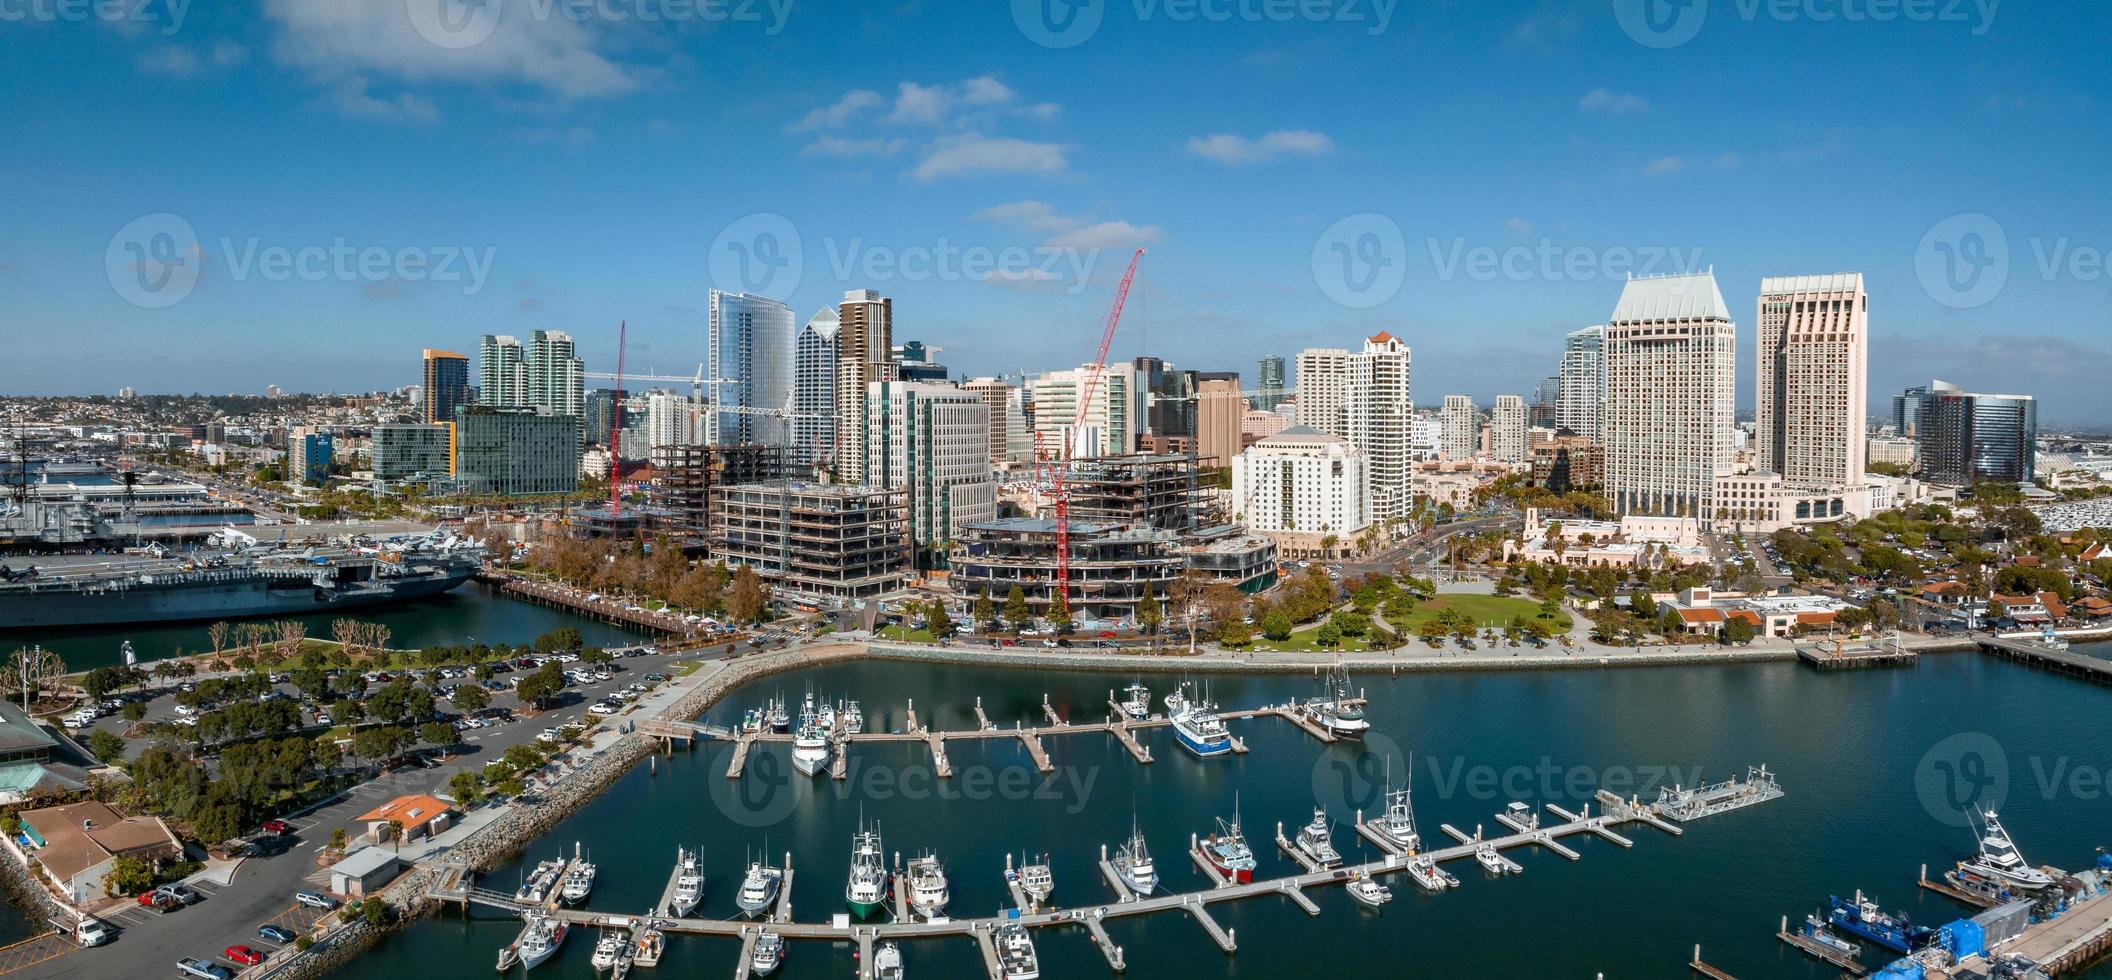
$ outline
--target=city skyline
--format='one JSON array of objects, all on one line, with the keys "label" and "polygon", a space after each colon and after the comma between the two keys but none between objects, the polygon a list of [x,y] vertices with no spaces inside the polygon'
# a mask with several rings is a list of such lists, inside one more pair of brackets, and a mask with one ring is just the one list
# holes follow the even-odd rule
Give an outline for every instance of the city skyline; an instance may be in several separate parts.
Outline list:
[{"label": "city skyline", "polygon": [[[0,369],[0,389],[18,393],[384,388],[406,382],[389,350],[546,328],[571,333],[594,368],[613,367],[616,322],[631,323],[631,364],[671,374],[704,360],[706,291],[727,288],[720,247],[773,229],[804,258],[784,301],[805,313],[849,289],[876,288],[898,301],[897,334],[944,346],[953,370],[972,377],[1079,362],[1124,250],[1147,247],[1137,300],[1113,353],[1247,373],[1258,358],[1390,331],[1414,346],[1438,388],[1476,397],[1532,391],[1567,332],[1599,322],[1626,274],[1714,266],[1732,309],[1750,309],[1763,277],[1862,270],[1875,305],[1871,386],[1884,392],[1943,375],[1982,390],[2040,390],[2048,420],[2112,421],[2112,395],[2090,384],[2112,361],[2073,331],[2101,324],[2103,278],[2086,275],[2107,205],[2083,178],[2108,147],[2107,127],[2079,96],[2106,10],[2010,13],[1989,25],[1716,19],[1687,43],[1658,49],[1630,38],[1604,3],[1550,3],[1522,11],[1397,11],[1389,24],[1205,22],[1112,11],[1091,39],[1068,49],[1037,45],[1002,8],[869,19],[794,9],[784,24],[718,24],[736,44],[713,44],[704,30],[505,19],[467,55],[424,40],[393,3],[349,8],[286,0],[254,13],[198,9],[173,33],[63,22],[31,25],[5,36],[26,155],[48,162],[13,228],[0,233],[0,281],[23,328],[82,339],[31,371]],[[180,217],[204,265],[180,302],[123,294],[105,260],[124,266],[135,218]],[[1390,293],[1343,296],[1313,259],[1366,215],[1404,271]],[[1999,232],[2006,285],[1953,287],[1925,260]],[[1029,265],[979,279],[919,266],[965,249],[1027,256]],[[1375,80],[1377,91],[1338,101],[1292,84],[1320,66]],[[757,166],[693,166],[731,127],[748,130]],[[336,243],[390,253],[380,275],[335,271],[326,254]],[[1826,80],[1766,71],[1786,47],[1836,66]],[[67,139],[67,118],[106,112],[114,123],[93,147]],[[274,272],[277,253],[322,249],[320,277]],[[146,84],[178,97],[133,106],[112,95]],[[577,57],[556,68],[521,53],[540,43]],[[1196,58],[1231,67],[1207,87],[1192,79]],[[1464,123],[1500,110],[1514,119],[1501,133]],[[1839,203],[1815,217],[1796,206],[1820,190]],[[1909,97],[1892,84],[1909,72],[1937,81]],[[1720,90],[1728,77],[1767,77],[1749,94]],[[433,262],[424,276],[392,260],[406,249]],[[1563,153],[1524,153],[1517,132]],[[281,139],[255,145],[267,116]]]}]

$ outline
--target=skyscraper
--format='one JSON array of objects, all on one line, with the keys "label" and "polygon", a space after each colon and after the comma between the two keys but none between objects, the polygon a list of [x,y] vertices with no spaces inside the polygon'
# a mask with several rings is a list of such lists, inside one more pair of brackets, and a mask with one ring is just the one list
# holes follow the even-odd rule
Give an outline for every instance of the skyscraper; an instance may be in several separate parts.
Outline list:
[{"label": "skyscraper", "polygon": [[1475,455],[1479,425],[1479,415],[1471,397],[1464,395],[1448,395],[1443,398],[1440,420],[1442,427],[1442,458],[1458,460],[1470,459]]},{"label": "skyscraper", "polygon": [[1263,411],[1273,412],[1284,396],[1285,384],[1285,359],[1279,355],[1265,355],[1257,361],[1257,377],[1258,395],[1256,407]]},{"label": "skyscraper", "polygon": [[1490,453],[1498,462],[1520,464],[1528,462],[1527,437],[1528,420],[1527,407],[1523,398],[1516,395],[1499,395],[1496,399],[1490,423]]},{"label": "skyscraper", "polygon": [[997,519],[995,482],[989,457],[989,412],[981,394],[945,385],[897,381],[877,381],[868,386],[868,433],[862,480],[868,486],[908,491],[910,537],[919,567],[933,568],[945,565],[948,544],[960,526]]},{"label": "skyscraper", "polygon": [[507,335],[483,335],[480,345],[479,366],[480,378],[478,404],[493,406],[515,406],[528,405],[528,371],[524,349],[517,338]]},{"label": "skyscraper", "polygon": [[1403,340],[1384,331],[1366,338],[1362,349],[1345,360],[1347,379],[1339,386],[1344,397],[1339,433],[1362,452],[1369,477],[1371,513],[1378,519],[1407,516],[1412,502],[1411,473],[1413,459],[1412,432],[1413,405],[1411,379],[1412,352]]},{"label": "skyscraper", "polygon": [[1018,395],[1014,387],[1000,378],[986,377],[964,382],[961,389],[978,395],[990,413],[987,449],[988,459],[994,464],[1008,460],[1012,435],[1011,431]]},{"label": "skyscraper", "polygon": [[1198,465],[1209,468],[1230,466],[1233,458],[1241,452],[1243,439],[1242,420],[1246,407],[1237,375],[1209,374],[1199,379],[1196,384],[1196,417],[1195,442]]},{"label": "skyscraper", "polygon": [[790,462],[797,468],[810,468],[830,458],[836,447],[836,389],[838,374],[839,311],[833,307],[825,307],[813,315],[799,331],[794,342],[794,383],[793,408],[798,417],[791,420],[794,457]]},{"label": "skyscraper", "polygon": [[423,397],[424,421],[428,423],[453,421],[456,407],[470,403],[470,392],[468,358],[464,355],[448,351],[428,348],[423,350]]},{"label": "skyscraper", "polygon": [[1655,514],[1711,520],[1712,487],[1717,471],[1729,468],[1734,453],[1736,328],[1711,272],[1628,280],[1605,331],[1606,396],[1600,424],[1606,446],[1606,484],[1615,511],[1622,514]]},{"label": "skyscraper", "polygon": [[1297,423],[1326,433],[1343,435],[1342,411],[1347,406],[1349,379],[1348,360],[1351,354],[1346,348],[1309,348],[1297,354]]},{"label": "skyscraper", "polygon": [[[1135,449],[1142,404],[1138,373],[1132,366],[1116,364],[1101,368],[1089,400],[1085,400],[1083,391],[1093,370],[1088,364],[1075,370],[1044,373],[1031,382],[1035,427],[1045,451],[1058,458],[1086,458],[1129,453]],[[1080,400],[1087,402],[1081,415]]]},{"label": "skyscraper", "polygon": [[875,290],[848,290],[838,307],[835,463],[843,472],[857,472],[866,456],[867,420],[865,416],[869,383],[896,378],[896,369],[892,362],[892,302]]},{"label": "skyscraper", "polygon": [[1160,436],[1180,436],[1193,437],[1197,435],[1199,403],[1194,400],[1198,380],[1195,372],[1181,370],[1157,357],[1139,356],[1131,362],[1136,372],[1138,383],[1146,398],[1146,413],[1143,432]]},{"label": "skyscraper", "polygon": [[[708,295],[708,359],[706,367],[713,389],[712,405],[781,411],[793,406],[794,372],[794,315],[787,305],[767,297],[714,289]],[[756,414],[706,410],[703,437],[708,444],[725,445],[752,443],[783,445],[788,434],[786,419]]]},{"label": "skyscraper", "polygon": [[1917,438],[1923,478],[1932,483],[1965,488],[1981,481],[2024,483],[2035,479],[2036,404],[2033,396],[1965,392],[1952,385],[1935,382],[1922,402]]},{"label": "skyscraper", "polygon": [[1763,278],[1757,306],[1756,436],[1759,468],[1776,472],[1791,484],[1823,487],[1856,485],[1864,479],[1867,448],[1867,294],[1860,273]]},{"label": "skyscraper", "polygon": [[1564,351],[1559,371],[1556,425],[1577,434],[1597,438],[1601,437],[1601,411],[1606,391],[1604,352],[1605,326],[1591,326],[1569,333],[1565,338]]},{"label": "skyscraper", "polygon": [[584,415],[583,363],[576,355],[573,339],[568,334],[558,331],[537,330],[532,333],[525,353],[526,359],[527,405],[549,409],[551,414],[578,418]]}]

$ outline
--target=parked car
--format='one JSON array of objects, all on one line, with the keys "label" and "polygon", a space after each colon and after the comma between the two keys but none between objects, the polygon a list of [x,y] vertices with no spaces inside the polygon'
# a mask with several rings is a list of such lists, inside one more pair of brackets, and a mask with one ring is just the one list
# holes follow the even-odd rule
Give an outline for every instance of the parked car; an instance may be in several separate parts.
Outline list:
[{"label": "parked car", "polygon": [[180,974],[202,980],[230,980],[232,974],[226,967],[206,960],[191,958],[180,958],[175,965]]},{"label": "parked car", "polygon": [[160,886],[155,891],[168,897],[181,905],[188,905],[193,904],[200,900],[202,896],[197,892],[179,883],[174,883]]},{"label": "parked car", "polygon": [[323,894],[309,891],[300,891],[295,894],[294,898],[297,903],[306,907],[324,910],[334,910],[341,904],[335,899]]},{"label": "parked car", "polygon": [[294,942],[296,937],[292,931],[276,924],[265,924],[258,929],[258,935],[264,940],[282,944]]},{"label": "parked car", "polygon": [[261,823],[261,829],[265,832],[276,835],[284,835],[291,832],[291,825],[281,819],[272,819]]},{"label": "parked car", "polygon": [[264,954],[246,945],[237,944],[227,947],[223,953],[223,957],[231,962],[245,966],[252,966],[262,963],[265,958]]}]

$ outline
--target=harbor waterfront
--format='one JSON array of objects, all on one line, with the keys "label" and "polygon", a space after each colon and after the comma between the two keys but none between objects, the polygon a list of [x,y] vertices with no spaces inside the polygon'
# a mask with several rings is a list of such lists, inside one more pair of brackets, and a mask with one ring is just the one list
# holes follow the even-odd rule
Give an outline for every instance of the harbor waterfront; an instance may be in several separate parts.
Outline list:
[{"label": "harbor waterfront", "polygon": [[[1360,950],[1327,957],[1328,975],[1679,976],[1694,942],[1712,964],[1738,977],[1822,977],[1836,972],[1775,941],[1773,924],[1858,889],[1934,925],[1972,912],[1914,885],[1922,864],[1939,870],[1972,852],[1974,836],[1947,798],[1966,771],[2033,861],[2076,869],[2091,865],[2106,834],[2101,776],[2112,742],[2112,721],[2089,709],[2100,688],[1979,654],[1928,655],[1915,668],[1818,673],[1794,662],[1589,671],[1355,675],[1369,699],[1370,737],[1326,746],[1280,719],[1231,722],[1249,752],[1199,761],[1162,729],[1138,733],[1156,761],[1144,766],[1105,734],[1046,738],[1055,771],[1042,774],[1018,739],[949,742],[953,778],[937,779],[922,742],[853,744],[843,781],[797,775],[785,743],[756,743],[740,780],[726,778],[731,745],[708,742],[636,768],[480,883],[510,893],[527,866],[578,846],[601,870],[588,910],[641,915],[663,895],[677,848],[700,846],[705,895],[693,916],[727,918],[749,858],[791,859],[793,921],[820,924],[842,911],[850,838],[862,819],[883,831],[889,863],[935,850],[951,883],[953,916],[988,917],[1009,902],[1002,876],[1007,855],[1049,854],[1057,908],[1091,908],[1113,900],[1095,863],[1128,836],[1133,816],[1156,853],[1165,891],[1195,891],[1211,884],[1181,852],[1237,805],[1266,879],[1300,870],[1270,844],[1278,821],[1294,832],[1321,803],[1335,821],[1334,843],[1353,864],[1380,855],[1348,826],[1358,808],[1375,817],[1388,779],[1413,778],[1415,812],[1429,846],[1450,845],[1439,825],[1504,835],[1494,816],[1514,800],[1580,810],[1602,788],[1653,800],[1659,786],[1717,781],[1765,761],[1788,792],[1781,800],[1695,822],[1677,839],[1635,824],[1632,849],[1586,835],[1568,840],[1577,862],[1533,846],[1504,852],[1524,873],[1494,879],[1467,862],[1448,865],[1464,886],[1436,896],[1388,875],[1396,900],[1373,913],[1336,888],[1311,889],[1318,917],[1277,895],[1211,906],[1211,915],[1240,941],[1228,959],[1186,914],[1111,919],[1105,927],[1136,977],[1309,971],[1315,949]],[[979,728],[978,705],[994,726],[1044,723],[1043,701],[1073,722],[1103,721],[1131,675],[910,665],[864,660],[774,677],[742,688],[704,713],[704,723],[731,726],[770,697],[860,700],[871,732],[902,730],[912,700],[920,723],[938,731]],[[493,954],[519,931],[518,920],[484,910],[420,920],[334,974],[361,977],[489,970]],[[1197,681],[1227,711],[1316,695],[1311,676],[1215,674]],[[1034,931],[1045,976],[1093,976],[1108,968],[1085,930],[1058,926]],[[982,958],[973,941],[953,938],[903,943],[910,976],[979,976]],[[664,969],[730,971],[741,953],[737,940],[670,936]],[[816,978],[851,971],[853,946],[792,942],[780,975]],[[543,969],[586,976],[594,938],[582,929]],[[1156,696],[1172,690],[1177,675],[1144,675]]]}]

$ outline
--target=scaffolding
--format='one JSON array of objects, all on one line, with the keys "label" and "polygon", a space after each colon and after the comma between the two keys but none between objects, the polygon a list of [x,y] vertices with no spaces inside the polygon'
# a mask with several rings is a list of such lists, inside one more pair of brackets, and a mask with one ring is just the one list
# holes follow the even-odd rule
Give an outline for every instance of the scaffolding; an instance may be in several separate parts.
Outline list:
[{"label": "scaffolding", "polygon": [[903,490],[854,485],[754,483],[721,487],[717,492],[710,537],[712,554],[730,565],[747,565],[782,591],[821,600],[849,601],[869,599],[901,591],[906,586],[910,563],[906,494]]},{"label": "scaffolding", "polygon": [[[1069,607],[1086,620],[1120,620],[1132,618],[1137,605],[1146,594],[1163,599],[1188,563],[1178,535],[1168,530],[1072,521],[1070,529]],[[1054,521],[1034,517],[968,524],[959,529],[952,559],[954,589],[967,596],[988,595],[1001,604],[1015,587],[1019,587],[1034,615],[1045,617],[1055,612],[1057,534]]]},{"label": "scaffolding", "polygon": [[1198,485],[1197,462],[1193,456],[1172,454],[1130,454],[1069,461],[1066,479],[1070,497],[1069,511],[1073,518],[1101,524],[1116,524],[1184,533],[1192,532],[1201,524],[1202,493]]},{"label": "scaffolding", "polygon": [[753,443],[732,445],[667,445],[654,448],[652,458],[658,509],[666,514],[666,529],[683,539],[687,549],[707,548],[722,492],[730,486],[773,481],[786,475],[783,471],[784,453],[779,447]]}]

